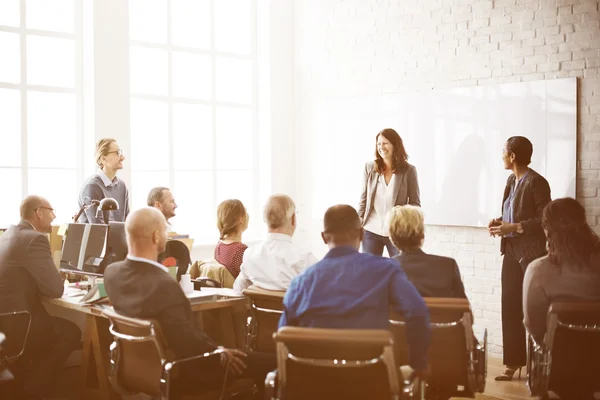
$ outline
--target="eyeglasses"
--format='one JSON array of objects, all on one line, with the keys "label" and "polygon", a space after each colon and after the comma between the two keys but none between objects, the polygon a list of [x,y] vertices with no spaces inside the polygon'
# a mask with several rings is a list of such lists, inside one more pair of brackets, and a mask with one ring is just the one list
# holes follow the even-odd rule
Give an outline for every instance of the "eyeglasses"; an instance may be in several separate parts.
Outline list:
[{"label": "eyeglasses", "polygon": [[124,155],[124,150],[122,149],[118,149],[120,150],[112,151],[107,152],[107,154],[115,153],[120,157]]},{"label": "eyeglasses", "polygon": [[40,207],[39,207],[34,210],[37,211],[39,209],[45,209],[51,211],[53,213],[55,213],[55,210],[53,208],[47,207],[42,207],[44,206]]}]

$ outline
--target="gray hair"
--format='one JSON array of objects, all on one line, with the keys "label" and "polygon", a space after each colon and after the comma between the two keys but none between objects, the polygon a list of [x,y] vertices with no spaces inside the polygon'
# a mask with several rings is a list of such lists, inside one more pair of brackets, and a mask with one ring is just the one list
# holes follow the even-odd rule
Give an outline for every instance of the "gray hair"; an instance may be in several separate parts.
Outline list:
[{"label": "gray hair", "polygon": [[163,193],[165,190],[169,190],[168,188],[164,187],[156,187],[151,189],[148,195],[147,200],[147,205],[151,207],[155,206],[154,205],[157,201],[162,203],[163,197]]},{"label": "gray hair", "polygon": [[296,210],[295,204],[289,196],[281,194],[277,194],[269,197],[264,208],[264,221],[270,229],[274,229],[282,227],[286,222],[292,218]]}]

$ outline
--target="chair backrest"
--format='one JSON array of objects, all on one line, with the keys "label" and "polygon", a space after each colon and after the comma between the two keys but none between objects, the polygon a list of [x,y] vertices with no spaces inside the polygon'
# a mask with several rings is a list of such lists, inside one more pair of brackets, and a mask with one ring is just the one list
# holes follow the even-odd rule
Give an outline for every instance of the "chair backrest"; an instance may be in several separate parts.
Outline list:
[{"label": "chair backrest", "polygon": [[191,262],[190,250],[184,243],[178,240],[167,240],[165,251],[158,256],[159,262],[169,257],[173,257],[177,262],[177,281],[179,282],[182,275],[188,272]]},{"label": "chair backrest", "polygon": [[[475,342],[472,326],[472,316],[468,300],[459,298],[425,298],[425,302],[429,308],[432,334],[430,347],[428,353],[428,359],[431,369],[431,374],[428,380],[428,384],[433,387],[454,388],[461,386],[472,392],[482,391],[485,384],[485,376],[486,366],[478,365],[479,376],[476,376],[477,369],[475,363],[486,364],[485,359],[476,359]],[[396,363],[400,365],[409,364],[406,328],[403,317],[393,312],[390,317],[390,327],[394,338]]]},{"label": "chair backrest", "polygon": [[204,261],[195,261],[190,270],[190,274],[192,279],[203,277],[209,278],[217,282],[224,288],[233,288],[233,286],[235,279],[231,273],[222,265],[215,260],[206,260]]},{"label": "chair backrest", "polygon": [[244,295],[248,296],[251,301],[251,318],[248,324],[247,331],[247,338],[246,347],[248,351],[255,351],[274,354],[276,351],[273,335],[278,329],[278,325],[283,309],[283,298],[286,291],[274,291],[262,289],[253,285],[243,291]]},{"label": "chair backrest", "polygon": [[24,352],[31,324],[31,314],[27,311],[13,311],[15,312],[0,313],[0,330],[5,334],[5,342],[3,343],[2,350],[0,353],[0,362],[10,362],[19,358]]},{"label": "chair backrest", "polygon": [[104,310],[104,314],[110,319],[110,332],[113,336],[113,342],[110,347],[111,351],[109,373],[109,378],[115,390],[124,395],[142,393],[152,396],[159,397],[167,391],[163,374],[164,366],[168,361],[163,338],[158,325],[155,321],[125,317],[111,310]]},{"label": "chair backrest", "polygon": [[559,379],[563,381],[567,380],[580,387],[584,386],[593,391],[600,391],[600,381],[597,374],[600,369],[600,302],[555,302],[549,307],[546,333],[543,346],[545,351],[549,352],[549,359],[550,372],[548,388],[552,389],[554,380]]},{"label": "chair backrest", "polygon": [[295,399],[367,398],[372,399],[387,399],[400,397],[400,383],[393,354],[393,340],[390,332],[386,330],[356,330],[283,327],[274,336],[277,348],[277,363],[278,367],[277,382],[278,398]]}]

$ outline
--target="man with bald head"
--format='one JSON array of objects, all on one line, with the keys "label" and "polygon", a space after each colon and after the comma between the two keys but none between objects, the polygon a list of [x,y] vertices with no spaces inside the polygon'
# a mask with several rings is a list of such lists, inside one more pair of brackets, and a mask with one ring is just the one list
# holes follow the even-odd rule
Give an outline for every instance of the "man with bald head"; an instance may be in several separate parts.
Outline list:
[{"label": "man with bald head", "polygon": [[[165,250],[167,238],[167,225],[164,215],[156,208],[149,207],[134,211],[128,216],[125,225],[128,247],[128,254],[126,260],[109,265],[105,271],[104,282],[107,293],[116,312],[128,317],[154,320],[158,322],[169,348],[178,359],[194,356],[213,351],[218,348],[217,344],[196,326],[189,301],[179,285],[166,268],[157,262],[158,255]],[[260,368],[255,368],[251,371],[245,371],[247,363],[249,368],[255,363],[253,358],[238,350],[228,349],[222,355],[221,360],[207,360],[202,364],[193,363],[190,367],[182,368],[183,380],[175,385],[177,391],[188,394],[221,388],[224,375],[224,366],[228,364],[232,374],[229,378],[244,373],[254,378],[257,373],[256,380],[263,384],[267,372],[275,368],[274,360],[266,365],[264,371]]]},{"label": "man with bald head", "polygon": [[[64,291],[63,281],[54,263],[47,234],[53,230],[51,224],[55,217],[54,210],[46,198],[30,195],[23,200],[20,207],[21,221],[16,225],[10,227],[0,237],[0,314],[16,311],[28,311],[31,316],[31,324],[25,345],[25,352],[16,367],[15,374],[23,386],[24,393],[19,394],[17,398],[40,398],[50,392],[57,374],[71,352],[80,346],[81,332],[77,326],[69,321],[49,316],[41,302],[41,297],[60,298]],[[7,335],[7,343],[5,349],[9,354],[19,352],[25,331],[21,325],[23,321],[16,318],[6,319],[0,330]]]},{"label": "man with bald head", "polygon": [[410,365],[417,374],[425,375],[427,364],[426,356],[430,338],[430,327],[428,310],[423,300],[396,260],[358,252],[363,235],[363,230],[358,214],[354,208],[348,205],[336,205],[327,210],[324,217],[324,229],[321,237],[330,250],[324,258],[292,281],[284,298],[284,310],[278,326],[293,326],[344,329],[388,329],[390,309],[403,314],[407,327],[407,338],[410,351]]},{"label": "man with bald head", "polygon": [[239,275],[234,282],[234,290],[240,293],[251,284],[268,290],[286,290],[293,278],[318,260],[309,252],[301,250],[292,244],[292,237],[296,228],[296,208],[292,199],[286,195],[278,194],[270,197],[264,208],[264,220],[268,228],[268,232],[266,240],[247,249],[244,253]]}]

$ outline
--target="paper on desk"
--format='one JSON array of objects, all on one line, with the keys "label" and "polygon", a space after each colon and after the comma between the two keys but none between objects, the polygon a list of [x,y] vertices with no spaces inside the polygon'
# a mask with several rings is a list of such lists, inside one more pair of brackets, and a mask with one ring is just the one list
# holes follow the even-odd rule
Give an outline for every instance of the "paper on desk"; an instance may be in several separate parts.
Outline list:
[{"label": "paper on desk", "polygon": [[78,288],[66,286],[64,288],[63,297],[72,297],[76,296],[83,295],[87,292],[86,291],[79,288]]},{"label": "paper on desk", "polygon": [[215,294],[216,295],[228,297],[244,297],[244,295],[240,293],[238,293],[232,289],[230,288],[220,288],[202,287],[201,290],[202,292]]},{"label": "paper on desk", "polygon": [[217,300],[217,296],[215,293],[211,293],[203,291],[194,290],[190,292],[184,292],[187,298],[191,300],[200,301],[212,301]]}]

